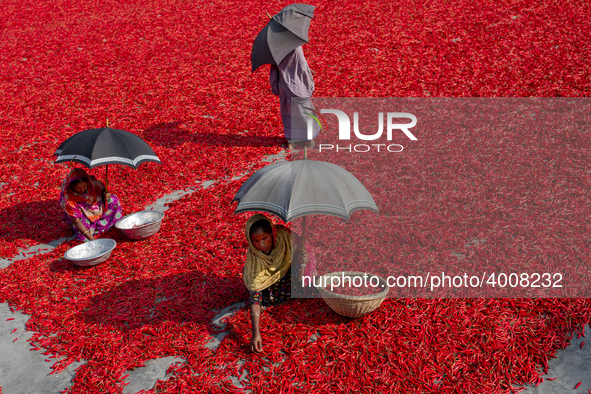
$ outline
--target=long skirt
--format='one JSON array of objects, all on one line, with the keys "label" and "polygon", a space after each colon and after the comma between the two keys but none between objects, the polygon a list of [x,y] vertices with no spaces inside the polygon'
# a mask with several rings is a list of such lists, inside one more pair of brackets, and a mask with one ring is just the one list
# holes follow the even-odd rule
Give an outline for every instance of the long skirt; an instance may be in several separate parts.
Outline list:
[{"label": "long skirt", "polygon": [[311,122],[313,138],[316,138],[320,130],[318,124],[307,113],[313,113],[310,109],[314,110],[314,106],[309,98],[292,96],[281,79],[279,85],[280,110],[283,124],[285,137],[289,142],[294,141],[301,141],[308,140],[308,118]]},{"label": "long skirt", "polygon": [[[107,204],[107,209],[99,219],[93,223],[87,218],[82,215],[81,221],[85,228],[87,230],[95,237],[100,234],[105,232],[111,228],[118,221],[122,218],[122,209],[118,199],[115,195],[112,194]],[[66,214],[66,219],[72,226],[75,232],[75,236],[78,241],[85,242],[89,240],[73,225],[74,219]]]}]

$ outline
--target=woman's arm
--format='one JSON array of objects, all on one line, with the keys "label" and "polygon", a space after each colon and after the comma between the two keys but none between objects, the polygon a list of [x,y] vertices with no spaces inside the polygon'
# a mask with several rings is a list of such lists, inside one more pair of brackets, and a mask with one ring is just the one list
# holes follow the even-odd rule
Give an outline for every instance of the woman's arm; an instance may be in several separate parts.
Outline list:
[{"label": "woman's arm", "polygon": [[91,234],[90,230],[87,230],[79,218],[75,218],[73,223],[76,228],[81,233],[89,240],[95,240],[95,237]]},{"label": "woman's arm", "polygon": [[259,328],[260,317],[260,313],[261,309],[259,304],[251,304],[250,309],[252,328],[252,336],[250,348],[251,352],[262,352],[262,341]]},{"label": "woman's arm", "polygon": [[[305,270],[309,263],[310,259],[309,252],[307,247],[302,249],[300,245],[296,245],[294,248],[294,254],[292,264],[292,268],[296,268],[295,271],[292,269],[292,274],[296,279],[297,281],[301,281],[302,275],[304,275]],[[298,237],[297,233],[295,236]]]},{"label": "woman's arm", "polygon": [[106,189],[103,189],[103,195],[102,197],[103,201],[104,211],[107,211],[108,207],[108,203],[111,195],[110,193],[106,192]]},{"label": "woman's arm", "polygon": [[277,66],[273,65],[271,65],[270,72],[270,82],[272,95],[273,94],[277,96],[279,95],[279,80],[280,76],[279,71]]},{"label": "woman's arm", "polygon": [[106,211],[108,206],[108,202],[110,198],[111,195],[107,190],[105,186],[102,182],[99,181],[99,183],[101,187],[101,195],[103,203],[104,210]]}]

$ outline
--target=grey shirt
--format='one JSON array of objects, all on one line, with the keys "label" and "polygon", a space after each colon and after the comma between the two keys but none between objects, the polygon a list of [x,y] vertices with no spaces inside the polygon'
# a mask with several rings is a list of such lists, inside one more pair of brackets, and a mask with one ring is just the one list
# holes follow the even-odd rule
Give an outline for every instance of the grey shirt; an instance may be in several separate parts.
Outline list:
[{"label": "grey shirt", "polygon": [[285,88],[287,89],[291,96],[302,97],[311,97],[314,91],[314,82],[311,70],[308,65],[303,53],[301,45],[285,57],[278,66],[271,65],[270,76],[270,82],[273,94],[279,95],[279,84],[281,79]]}]

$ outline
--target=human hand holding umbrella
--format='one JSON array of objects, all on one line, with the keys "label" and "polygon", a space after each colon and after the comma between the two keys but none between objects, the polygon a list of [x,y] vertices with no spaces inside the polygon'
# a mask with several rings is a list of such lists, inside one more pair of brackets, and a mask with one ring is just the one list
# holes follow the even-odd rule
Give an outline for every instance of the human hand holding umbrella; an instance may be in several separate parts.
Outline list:
[{"label": "human hand holding umbrella", "polygon": [[108,202],[111,195],[107,190],[107,185],[105,185],[105,189],[103,191],[103,195],[104,209],[107,209]]}]

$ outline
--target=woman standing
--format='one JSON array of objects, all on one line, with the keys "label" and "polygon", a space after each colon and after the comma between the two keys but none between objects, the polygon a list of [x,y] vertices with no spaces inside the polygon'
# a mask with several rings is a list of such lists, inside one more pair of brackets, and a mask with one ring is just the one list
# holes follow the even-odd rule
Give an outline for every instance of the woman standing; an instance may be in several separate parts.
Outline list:
[{"label": "woman standing", "polygon": [[108,193],[102,183],[82,169],[74,168],[68,175],[62,184],[60,196],[60,204],[65,213],[64,218],[68,224],[71,224],[75,232],[76,239],[82,242],[86,242],[86,240],[94,240],[95,236],[106,231],[122,218],[122,210],[119,201],[117,197]]},{"label": "woman standing", "polygon": [[[284,128],[284,134],[287,141],[287,149],[292,149],[292,141],[296,141],[307,140],[307,131],[305,117],[306,108],[314,108],[309,98],[312,97],[315,88],[312,72],[306,61],[301,45],[290,53],[280,62],[279,66],[271,65],[270,72],[270,82],[272,93],[279,97],[281,115]],[[297,113],[292,113],[292,99],[297,105]],[[314,126],[314,136],[318,133],[318,129]]]}]

